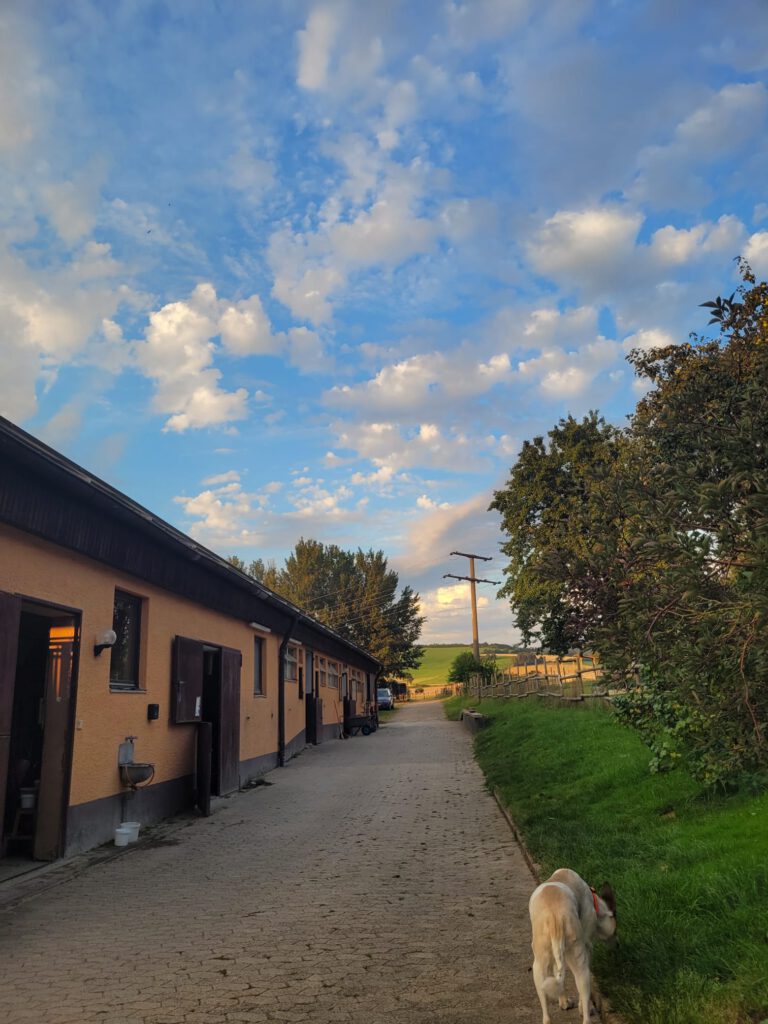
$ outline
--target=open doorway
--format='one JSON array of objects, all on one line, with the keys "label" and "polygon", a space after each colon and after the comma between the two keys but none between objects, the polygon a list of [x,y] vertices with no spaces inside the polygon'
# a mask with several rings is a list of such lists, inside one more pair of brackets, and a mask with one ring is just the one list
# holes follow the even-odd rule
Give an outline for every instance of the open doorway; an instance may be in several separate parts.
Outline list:
[{"label": "open doorway", "polygon": [[[205,758],[210,760],[210,794],[223,796],[237,790],[239,785],[240,683],[242,656],[239,650],[207,643],[195,639],[178,636],[174,639],[172,676],[173,690],[172,721],[177,724],[210,723],[211,747]],[[201,766],[197,765],[198,785],[201,777]],[[201,793],[197,792],[200,806]]]},{"label": "open doorway", "polygon": [[[0,744],[0,854],[8,861],[49,861],[63,855],[71,766],[72,738],[79,622],[79,614],[4,594],[0,609],[6,642],[13,643],[13,651],[7,650],[0,676],[0,698],[3,740]],[[14,636],[13,622],[19,623]]]}]

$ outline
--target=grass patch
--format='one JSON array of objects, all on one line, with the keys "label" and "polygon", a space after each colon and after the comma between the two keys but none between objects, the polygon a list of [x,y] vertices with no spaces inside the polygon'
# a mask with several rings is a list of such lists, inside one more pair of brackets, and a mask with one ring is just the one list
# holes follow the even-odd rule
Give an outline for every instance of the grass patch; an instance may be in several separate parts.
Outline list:
[{"label": "grass patch", "polygon": [[[616,723],[609,710],[587,705],[559,707],[532,701],[485,701],[476,706],[494,720],[476,739],[476,753],[490,787],[499,789],[545,877],[559,866],[571,866],[594,885],[610,879],[617,893],[621,947],[611,952],[596,947],[593,967],[604,991],[631,1024],[753,1024],[768,1019],[768,796],[705,797],[697,784],[681,771],[656,776],[648,773],[649,752],[636,735]],[[454,719],[470,701],[458,697],[446,702],[446,714]]]},{"label": "grass patch", "polygon": [[456,645],[443,647],[425,647],[422,661],[419,667],[412,670],[413,678],[412,687],[422,687],[443,686],[447,684],[448,675],[451,664],[459,654],[472,651],[471,645]]}]

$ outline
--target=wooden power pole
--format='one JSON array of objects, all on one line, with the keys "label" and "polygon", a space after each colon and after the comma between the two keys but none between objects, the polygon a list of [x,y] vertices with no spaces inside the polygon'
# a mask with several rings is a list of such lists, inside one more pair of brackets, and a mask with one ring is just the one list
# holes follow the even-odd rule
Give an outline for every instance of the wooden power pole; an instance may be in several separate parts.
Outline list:
[{"label": "wooden power pole", "polygon": [[492,561],[490,557],[455,551],[450,554],[469,558],[469,576],[460,576],[452,574],[444,574],[443,578],[452,578],[469,581],[471,585],[472,632],[472,643],[475,660],[480,662],[477,607],[476,590],[476,583],[491,583],[498,586],[498,581],[475,578],[475,559],[486,561]]}]

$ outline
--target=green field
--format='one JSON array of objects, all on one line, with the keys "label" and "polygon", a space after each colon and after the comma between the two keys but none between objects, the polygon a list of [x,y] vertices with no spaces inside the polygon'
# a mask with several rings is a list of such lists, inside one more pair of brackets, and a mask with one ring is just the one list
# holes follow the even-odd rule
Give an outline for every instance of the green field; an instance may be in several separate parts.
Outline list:
[{"label": "green field", "polygon": [[456,645],[444,647],[426,647],[423,660],[419,668],[413,671],[413,687],[425,687],[442,686],[446,684],[451,663],[460,654],[472,650],[470,645]]},{"label": "green field", "polygon": [[[471,645],[455,645],[451,646],[432,647],[426,645],[423,659],[420,668],[413,670],[413,687],[439,687],[447,684],[447,678],[451,664],[458,655],[472,650]],[[504,664],[505,655],[496,655],[500,665]],[[487,653],[482,644],[480,648],[481,657]]]}]

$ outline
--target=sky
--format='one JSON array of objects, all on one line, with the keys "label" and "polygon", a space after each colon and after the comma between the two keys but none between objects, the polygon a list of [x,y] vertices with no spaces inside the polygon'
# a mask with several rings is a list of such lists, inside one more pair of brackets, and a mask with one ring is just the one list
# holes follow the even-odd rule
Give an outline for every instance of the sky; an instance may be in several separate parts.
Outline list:
[{"label": "sky", "polygon": [[[426,642],[470,641],[469,585],[443,576],[469,573],[455,549],[493,558],[475,567],[482,577],[502,581],[500,517],[487,506],[507,479],[523,442],[593,408],[621,425],[643,392],[625,359],[629,349],[684,342],[709,319],[698,304],[737,287],[735,256],[747,257],[759,277],[768,277],[768,0],[369,0],[1,0],[0,13],[0,412],[219,554],[282,561],[299,538],[385,551],[393,568],[422,596]],[[512,614],[492,584],[479,585],[480,641],[515,642]]]}]

